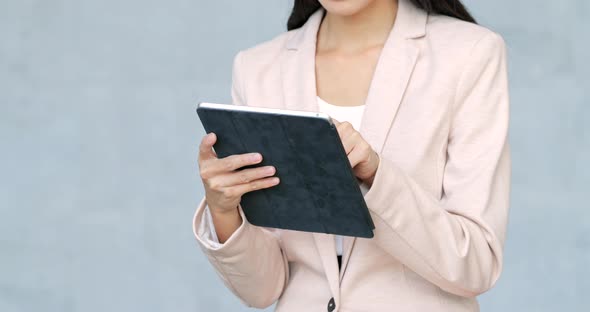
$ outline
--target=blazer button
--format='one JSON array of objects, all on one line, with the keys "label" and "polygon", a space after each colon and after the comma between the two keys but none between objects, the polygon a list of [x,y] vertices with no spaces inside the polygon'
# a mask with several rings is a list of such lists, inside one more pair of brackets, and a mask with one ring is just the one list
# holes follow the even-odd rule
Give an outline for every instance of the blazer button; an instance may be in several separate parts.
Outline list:
[{"label": "blazer button", "polygon": [[334,298],[333,297],[329,300],[328,304],[327,309],[328,312],[330,312],[334,311],[335,307],[336,307],[335,304]]}]

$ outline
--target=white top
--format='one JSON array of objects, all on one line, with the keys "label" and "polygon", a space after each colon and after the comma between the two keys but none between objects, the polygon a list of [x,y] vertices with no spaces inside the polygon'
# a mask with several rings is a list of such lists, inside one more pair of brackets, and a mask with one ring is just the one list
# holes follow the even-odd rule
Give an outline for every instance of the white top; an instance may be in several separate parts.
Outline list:
[{"label": "white top", "polygon": [[[347,121],[351,123],[353,127],[358,131],[360,129],[360,125],[365,106],[366,105],[350,106],[339,106],[328,103],[319,97],[317,97],[320,112],[326,113],[331,117],[341,122]],[[223,245],[219,243],[219,242],[208,207],[205,207],[205,218],[202,219],[201,227],[204,229],[209,228],[209,231],[203,231],[210,237],[204,237],[212,247],[217,248]],[[335,235],[336,250],[337,255],[343,255],[343,237],[340,235]],[[360,184],[363,195],[369,190],[364,184]]]}]

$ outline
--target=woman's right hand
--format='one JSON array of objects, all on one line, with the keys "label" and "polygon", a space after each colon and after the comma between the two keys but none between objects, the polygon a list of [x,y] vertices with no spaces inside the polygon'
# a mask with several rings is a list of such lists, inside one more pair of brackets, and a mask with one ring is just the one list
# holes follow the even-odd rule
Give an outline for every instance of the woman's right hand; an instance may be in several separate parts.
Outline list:
[{"label": "woman's right hand", "polygon": [[235,170],[248,165],[260,163],[262,160],[262,155],[258,153],[250,153],[231,155],[227,157],[219,159],[213,149],[213,146],[217,139],[215,133],[209,133],[203,137],[199,150],[199,166],[200,174],[205,190],[207,203],[210,208],[212,215],[222,215],[239,213],[237,208],[243,194],[252,191],[271,187],[276,185],[280,182],[278,177],[272,177],[275,173],[276,169],[272,166],[267,166],[237,170]]}]

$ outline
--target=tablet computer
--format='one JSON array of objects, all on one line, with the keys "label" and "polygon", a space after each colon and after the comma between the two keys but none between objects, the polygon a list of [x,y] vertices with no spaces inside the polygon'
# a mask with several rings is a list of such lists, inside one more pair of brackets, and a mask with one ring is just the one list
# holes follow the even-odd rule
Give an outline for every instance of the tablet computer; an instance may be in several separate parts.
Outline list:
[{"label": "tablet computer", "polygon": [[359,181],[354,174],[336,128],[330,117],[326,113],[282,109],[200,102],[196,110],[206,132],[215,132],[218,139],[213,147],[219,159],[230,155],[257,152],[262,153],[263,159],[261,163],[242,167],[238,170],[254,167],[272,165],[277,169],[275,175],[280,178],[280,183],[269,188],[248,192],[243,195],[240,203],[249,222],[257,226],[360,237],[372,238],[375,227],[359,185]]}]

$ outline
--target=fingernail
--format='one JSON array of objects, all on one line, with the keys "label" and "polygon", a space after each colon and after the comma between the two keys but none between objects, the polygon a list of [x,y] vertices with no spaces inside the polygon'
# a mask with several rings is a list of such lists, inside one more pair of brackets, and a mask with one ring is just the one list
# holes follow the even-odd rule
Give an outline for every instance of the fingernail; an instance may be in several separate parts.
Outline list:
[{"label": "fingernail", "polygon": [[251,158],[254,161],[260,161],[261,159],[261,154],[257,153],[256,153],[252,155]]}]

